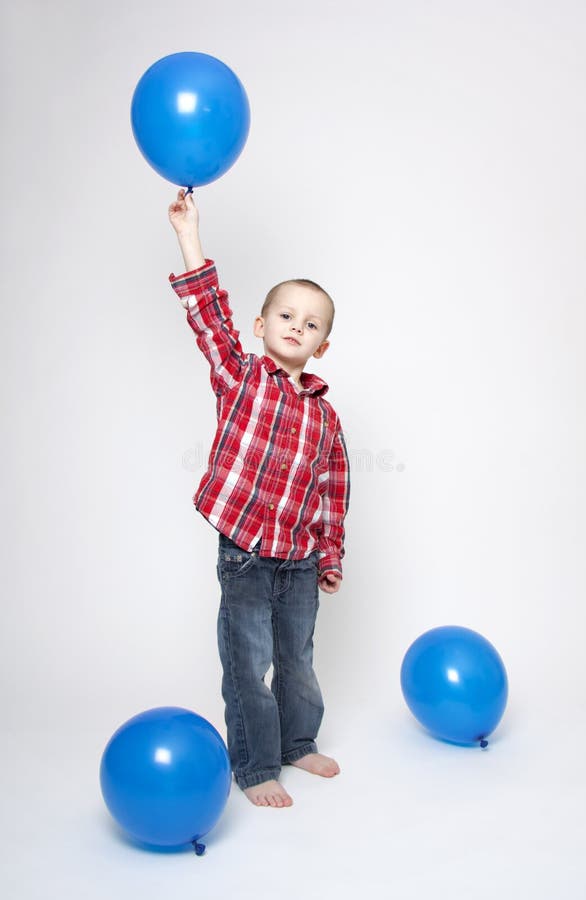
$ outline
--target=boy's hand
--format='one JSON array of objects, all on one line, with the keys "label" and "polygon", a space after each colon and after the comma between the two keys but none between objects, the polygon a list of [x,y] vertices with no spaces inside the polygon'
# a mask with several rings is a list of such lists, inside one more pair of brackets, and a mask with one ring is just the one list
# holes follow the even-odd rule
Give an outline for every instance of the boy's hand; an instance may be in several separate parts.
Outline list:
[{"label": "boy's hand", "polygon": [[168,211],[170,221],[177,234],[185,265],[186,271],[193,271],[205,265],[205,259],[201,245],[199,234],[199,213],[193,199],[193,194],[186,194],[185,190],[179,189],[177,196],[177,200],[170,204]]},{"label": "boy's hand", "polygon": [[168,212],[170,222],[178,235],[185,234],[197,234],[199,225],[199,215],[198,210],[194,202],[192,193],[186,194],[184,189],[179,189],[176,201],[170,204]]},{"label": "boy's hand", "polygon": [[338,591],[341,584],[342,579],[333,572],[328,572],[323,575],[318,577],[318,585],[321,590],[327,593],[332,594]]}]

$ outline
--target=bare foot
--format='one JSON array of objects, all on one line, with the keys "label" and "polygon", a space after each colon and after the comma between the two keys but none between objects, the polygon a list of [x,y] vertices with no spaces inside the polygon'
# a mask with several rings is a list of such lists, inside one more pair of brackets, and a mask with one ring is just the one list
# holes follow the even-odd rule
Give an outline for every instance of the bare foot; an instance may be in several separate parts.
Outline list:
[{"label": "bare foot", "polygon": [[319,753],[310,753],[290,764],[304,769],[312,773],[327,777],[332,777],[340,773],[340,768],[335,760]]},{"label": "bare foot", "polygon": [[242,790],[254,805],[261,806],[284,807],[292,805],[293,800],[280,783],[276,780],[269,780]]}]

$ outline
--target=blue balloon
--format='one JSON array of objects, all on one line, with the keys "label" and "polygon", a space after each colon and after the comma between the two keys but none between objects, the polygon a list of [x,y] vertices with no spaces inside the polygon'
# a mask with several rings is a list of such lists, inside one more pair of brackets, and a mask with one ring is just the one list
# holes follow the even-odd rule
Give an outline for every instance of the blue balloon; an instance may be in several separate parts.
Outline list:
[{"label": "blue balloon", "polygon": [[224,809],[231,788],[231,769],[227,749],[221,736],[206,719],[186,709],[178,707],[159,707],[142,712],[126,722],[113,734],[104,751],[100,767],[100,784],[105,803],[113,817],[126,832],[140,841],[160,847],[173,847],[193,842],[197,853],[204,849],[196,842],[215,825]]},{"label": "blue balloon", "polygon": [[131,106],[131,120],[134,137],[141,152],[147,161],[161,176],[175,184],[191,187],[204,185],[220,177],[232,166],[242,151],[248,135],[250,123],[250,110],[247,95],[239,79],[229,67],[213,56],[196,52],[181,52],[164,57],[153,64],[141,77],[134,91]]},{"label": "blue balloon", "polygon": [[508,679],[502,659],[489,641],[475,631],[459,626],[445,626],[429,630],[416,639],[406,652],[401,669],[401,688],[408,707],[419,722],[437,737],[455,743],[468,744],[480,741],[482,746],[486,746],[486,737],[493,732],[502,717],[508,697]]}]

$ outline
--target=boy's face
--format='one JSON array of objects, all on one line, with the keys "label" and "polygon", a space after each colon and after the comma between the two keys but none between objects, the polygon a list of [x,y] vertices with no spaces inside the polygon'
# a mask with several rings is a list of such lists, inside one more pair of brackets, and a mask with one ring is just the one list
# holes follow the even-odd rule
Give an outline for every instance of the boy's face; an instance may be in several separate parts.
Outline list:
[{"label": "boy's face", "polygon": [[310,357],[321,358],[330,344],[325,337],[331,313],[331,305],[325,296],[319,291],[308,286],[288,284],[280,288],[264,317],[258,316],[254,321],[254,335],[263,338],[266,354],[287,369],[287,363],[291,366],[303,366]]}]

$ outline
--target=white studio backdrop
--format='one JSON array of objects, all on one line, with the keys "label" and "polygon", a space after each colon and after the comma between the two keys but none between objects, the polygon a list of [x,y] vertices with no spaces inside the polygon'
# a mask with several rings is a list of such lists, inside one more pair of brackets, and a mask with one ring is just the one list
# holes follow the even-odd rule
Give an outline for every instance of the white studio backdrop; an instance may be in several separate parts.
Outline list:
[{"label": "white studio backdrop", "polygon": [[330,351],[306,367],[325,378],[344,426],[353,470],[343,587],[336,596],[321,595],[315,662],[326,699],[326,733],[335,738],[335,723],[370,705],[391,722],[401,708],[398,667],[416,635],[440,624],[461,624],[478,630],[496,645],[508,668],[512,697],[502,728],[551,708],[561,719],[581,698],[585,519],[585,129],[586,9],[577,2],[426,2],[166,3],[25,2],[3,11],[3,300],[4,499],[2,652],[3,718],[8,728],[92,728],[108,735],[129,716],[164,703],[190,707],[223,728],[215,629],[219,590],[215,570],[217,534],[191,506],[214,432],[216,410],[207,368],[167,278],[183,266],[166,210],[177,190],[148,167],[133,141],[129,119],[132,93],[140,76],[156,60],[174,51],[197,50],[218,56],[239,74],[251,102],[251,131],[243,155],[221,180],[196,192],[204,251],[217,264],[245,350],[263,352],[251,326],[268,288],[283,278],[305,276],[321,282],[337,302]]}]

